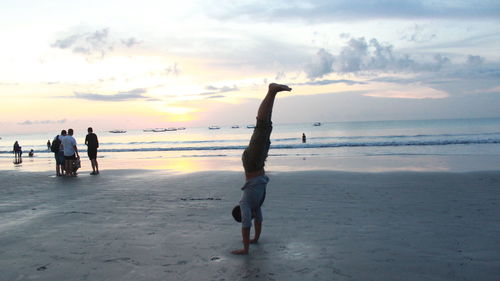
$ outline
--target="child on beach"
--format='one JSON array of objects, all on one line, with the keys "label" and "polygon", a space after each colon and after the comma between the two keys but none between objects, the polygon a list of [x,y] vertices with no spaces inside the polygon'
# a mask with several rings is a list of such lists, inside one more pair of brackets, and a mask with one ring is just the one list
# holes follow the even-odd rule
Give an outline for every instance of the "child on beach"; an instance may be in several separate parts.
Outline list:
[{"label": "child on beach", "polygon": [[[238,206],[233,209],[233,215],[236,220],[242,223],[242,227],[241,231],[243,240],[243,249],[236,250],[232,251],[233,254],[240,255],[248,254],[249,250],[249,244],[258,242],[262,228],[262,218],[261,206],[265,199],[266,189],[269,179],[265,174],[264,163],[268,155],[268,151],[270,147],[270,136],[272,128],[271,116],[275,98],[277,93],[283,91],[289,91],[293,90],[289,86],[272,83],[269,86],[267,95],[260,104],[257,115],[257,123],[248,146],[244,151],[242,157],[243,166],[245,171],[246,183],[242,188],[243,194]],[[252,224],[252,219],[254,219],[255,234],[254,238],[250,241],[250,231]]]}]

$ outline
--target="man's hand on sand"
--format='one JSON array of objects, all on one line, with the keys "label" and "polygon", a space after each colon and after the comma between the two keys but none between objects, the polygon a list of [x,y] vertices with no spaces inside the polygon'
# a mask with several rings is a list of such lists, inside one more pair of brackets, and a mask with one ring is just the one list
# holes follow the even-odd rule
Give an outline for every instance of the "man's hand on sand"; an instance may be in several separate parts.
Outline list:
[{"label": "man's hand on sand", "polygon": [[269,85],[269,91],[272,92],[277,93],[283,91],[290,91],[293,89],[285,85],[273,83],[272,83],[270,84]]}]

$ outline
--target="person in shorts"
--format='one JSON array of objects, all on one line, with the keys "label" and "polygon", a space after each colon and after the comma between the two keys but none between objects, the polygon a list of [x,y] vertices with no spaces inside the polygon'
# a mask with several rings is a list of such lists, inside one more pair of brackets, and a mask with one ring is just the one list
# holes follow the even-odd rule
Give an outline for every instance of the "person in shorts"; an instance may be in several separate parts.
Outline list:
[{"label": "person in shorts", "polygon": [[56,161],[56,175],[59,176],[63,176],[65,173],[65,163],[64,152],[62,142],[62,140],[67,134],[66,130],[62,130],[60,135],[56,136],[52,142],[52,143],[56,142],[55,143],[59,142],[60,143],[58,149],[57,147],[57,151],[54,152],[54,157]]},{"label": "person in shorts", "polygon": [[88,127],[88,133],[85,140],[85,144],[87,145],[87,153],[92,166],[93,172],[89,173],[92,175],[98,175],[99,173],[98,163],[96,159],[97,159],[97,149],[99,146],[97,135],[94,133],[92,127]]},{"label": "person in shorts", "polygon": [[73,129],[68,129],[68,134],[62,140],[61,139],[63,148],[65,161],[65,165],[66,175],[69,176],[76,176],[76,172],[73,168],[73,163],[77,158],[79,159],[80,158],[78,153],[77,144],[75,139],[73,136]]},{"label": "person in shorts", "polygon": [[[270,146],[270,137],[272,130],[271,116],[275,98],[277,93],[283,91],[289,91],[293,90],[289,86],[272,83],[269,86],[267,94],[259,106],[256,125],[248,146],[244,151],[242,157],[242,161],[245,172],[246,181],[242,189],[243,193],[239,203],[233,210],[233,216],[242,226],[241,230],[243,241],[243,249],[233,250],[232,254],[243,255],[248,254],[250,244],[258,242],[262,229],[262,223],[263,219],[261,207],[265,199],[266,191],[266,187],[269,180],[265,173],[264,167]],[[255,232],[254,238],[250,240],[250,230],[252,226],[252,219],[254,220]]]}]

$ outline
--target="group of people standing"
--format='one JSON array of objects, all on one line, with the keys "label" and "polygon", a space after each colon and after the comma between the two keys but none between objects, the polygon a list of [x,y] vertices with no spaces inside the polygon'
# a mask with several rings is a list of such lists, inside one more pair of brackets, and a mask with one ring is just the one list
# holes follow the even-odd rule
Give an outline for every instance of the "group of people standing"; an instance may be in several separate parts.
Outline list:
[{"label": "group of people standing", "polygon": [[[73,136],[74,130],[69,128],[68,131],[62,130],[60,135],[57,135],[52,142],[51,149],[54,154],[56,161],[56,176],[77,176],[76,170],[80,167],[80,158],[76,140]],[[87,146],[87,153],[91,163],[93,171],[89,174],[94,175],[100,174],[99,173],[97,158],[97,149],[99,146],[97,135],[93,133],[93,129],[89,126],[85,142]]]},{"label": "group of people standing", "polygon": [[22,163],[22,149],[17,140],[16,140],[13,146],[14,160],[14,164],[18,164]]},{"label": "group of people standing", "polygon": [[[13,146],[14,160],[14,164],[21,164],[22,162],[22,147],[20,146],[18,141],[16,140]],[[34,155],[34,151],[35,150],[31,149],[28,154],[29,157],[33,157]]]}]

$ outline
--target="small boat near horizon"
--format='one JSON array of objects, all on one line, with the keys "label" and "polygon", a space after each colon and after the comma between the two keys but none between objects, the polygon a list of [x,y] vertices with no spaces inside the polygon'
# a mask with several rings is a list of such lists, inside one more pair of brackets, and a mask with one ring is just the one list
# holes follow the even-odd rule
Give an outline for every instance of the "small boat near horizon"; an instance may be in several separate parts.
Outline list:
[{"label": "small boat near horizon", "polygon": [[125,133],[128,131],[122,130],[112,130],[108,132],[112,133]]},{"label": "small boat near horizon", "polygon": [[240,126],[238,125],[234,125],[230,127],[234,129],[240,128]]},{"label": "small boat near horizon", "polygon": [[257,126],[253,125],[247,125],[246,127],[249,129],[255,128]]},{"label": "small boat near horizon", "polygon": [[151,132],[164,132],[168,129],[164,128],[155,128],[151,130],[153,131]]},{"label": "small boat near horizon", "polygon": [[187,128],[183,127],[179,127],[179,128],[176,129],[178,130],[185,130]]},{"label": "small boat near horizon", "polygon": [[317,126],[321,126],[322,125],[321,122],[316,122],[312,125]]},{"label": "small boat near horizon", "polygon": [[208,127],[209,130],[213,130],[220,129],[220,127],[215,125],[212,125]]}]

